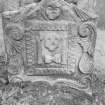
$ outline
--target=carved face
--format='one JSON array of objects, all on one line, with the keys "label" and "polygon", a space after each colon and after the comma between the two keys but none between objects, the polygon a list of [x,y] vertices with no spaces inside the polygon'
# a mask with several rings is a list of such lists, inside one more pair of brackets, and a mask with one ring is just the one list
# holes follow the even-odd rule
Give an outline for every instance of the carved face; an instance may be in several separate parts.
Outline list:
[{"label": "carved face", "polygon": [[21,40],[23,36],[22,35],[21,31],[17,28],[13,28],[10,32],[10,36],[15,40]]},{"label": "carved face", "polygon": [[54,32],[50,33],[52,32],[48,33],[47,33],[45,37],[44,44],[45,48],[47,49],[51,52],[52,52],[56,50],[60,47],[60,43],[61,39],[57,33]]},{"label": "carved face", "polygon": [[47,17],[51,20],[53,20],[59,17],[61,12],[61,9],[55,6],[51,6],[49,5],[46,9],[46,13]]}]

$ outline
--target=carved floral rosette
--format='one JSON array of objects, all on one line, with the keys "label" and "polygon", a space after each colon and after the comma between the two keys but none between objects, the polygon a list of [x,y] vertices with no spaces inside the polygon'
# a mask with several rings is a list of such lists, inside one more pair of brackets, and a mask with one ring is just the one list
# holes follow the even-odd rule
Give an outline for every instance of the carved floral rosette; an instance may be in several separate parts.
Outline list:
[{"label": "carved floral rosette", "polygon": [[[94,51],[96,39],[96,25],[95,23],[96,17],[89,14],[82,10],[77,8],[74,4],[69,4],[63,0],[43,0],[36,5],[34,3],[27,6],[16,11],[7,12],[3,13],[3,23],[4,37],[6,49],[7,56],[9,61],[7,67],[10,84],[10,86],[17,83],[23,84],[17,88],[12,87],[15,93],[10,93],[13,91],[4,92],[3,94],[13,95],[12,97],[9,96],[5,97],[4,95],[4,100],[7,100],[7,103],[18,103],[19,105],[27,103],[27,104],[44,105],[75,105],[79,104],[80,105],[86,104],[92,105],[92,90],[91,83],[92,79],[91,76],[94,69],[93,63],[94,61]],[[31,81],[27,85],[26,81]],[[11,98],[6,99],[7,97]]]}]

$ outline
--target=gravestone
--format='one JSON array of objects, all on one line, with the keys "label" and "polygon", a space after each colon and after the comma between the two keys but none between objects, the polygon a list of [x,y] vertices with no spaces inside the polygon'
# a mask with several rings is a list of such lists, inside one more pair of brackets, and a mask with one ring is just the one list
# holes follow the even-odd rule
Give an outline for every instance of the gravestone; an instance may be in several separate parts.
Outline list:
[{"label": "gravestone", "polygon": [[[6,91],[7,96],[3,98],[9,103],[13,103],[19,105],[23,105],[27,104],[28,105],[32,104],[39,105],[78,105],[76,104],[83,105],[92,104],[92,98],[91,75],[93,71],[94,73],[94,68],[93,64],[94,60],[94,52],[97,33],[96,32],[96,15],[90,14],[74,5],[75,4],[70,4],[63,0],[42,0],[37,5],[34,3],[30,4],[27,6],[16,11],[4,12],[2,16],[3,22],[4,39],[5,45],[5,50],[7,55],[8,61],[7,67],[9,82],[13,86],[9,88],[11,89]],[[11,98],[10,96],[11,93]]]}]

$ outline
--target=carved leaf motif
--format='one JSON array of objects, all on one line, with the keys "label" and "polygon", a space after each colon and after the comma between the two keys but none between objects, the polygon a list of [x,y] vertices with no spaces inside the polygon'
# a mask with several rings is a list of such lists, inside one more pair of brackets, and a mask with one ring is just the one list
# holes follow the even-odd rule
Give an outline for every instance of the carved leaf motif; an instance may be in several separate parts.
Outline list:
[{"label": "carved leaf motif", "polygon": [[80,19],[82,22],[85,22],[92,19],[96,19],[98,16],[96,14],[92,14],[88,13],[83,10],[78,8],[76,6],[73,8],[76,14]]},{"label": "carved leaf motif", "polygon": [[85,52],[81,58],[80,62],[79,63],[79,68],[82,73],[90,73],[93,66],[93,61],[91,57],[86,53]]},{"label": "carved leaf motif", "polygon": [[9,56],[16,56],[16,55],[21,53],[22,45],[22,43],[19,44],[14,41],[10,40],[8,40],[7,44],[8,42],[7,48],[7,52]]},{"label": "carved leaf motif", "polygon": [[[78,33],[80,36],[82,41],[83,40],[86,38],[88,43],[88,47],[87,51],[89,55],[93,55],[96,42],[96,36],[97,36],[95,24],[91,22],[85,22],[81,24],[78,28]],[[82,46],[84,46],[83,44]],[[84,49],[86,49],[85,47]]]}]

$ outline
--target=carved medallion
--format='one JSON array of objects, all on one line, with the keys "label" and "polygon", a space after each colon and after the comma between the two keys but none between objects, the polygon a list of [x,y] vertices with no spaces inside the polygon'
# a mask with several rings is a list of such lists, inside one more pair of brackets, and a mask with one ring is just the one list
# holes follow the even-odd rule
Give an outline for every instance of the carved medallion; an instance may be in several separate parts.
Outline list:
[{"label": "carved medallion", "polygon": [[55,5],[48,5],[45,10],[46,16],[47,16],[49,20],[54,20],[58,18],[61,14],[61,9]]}]

